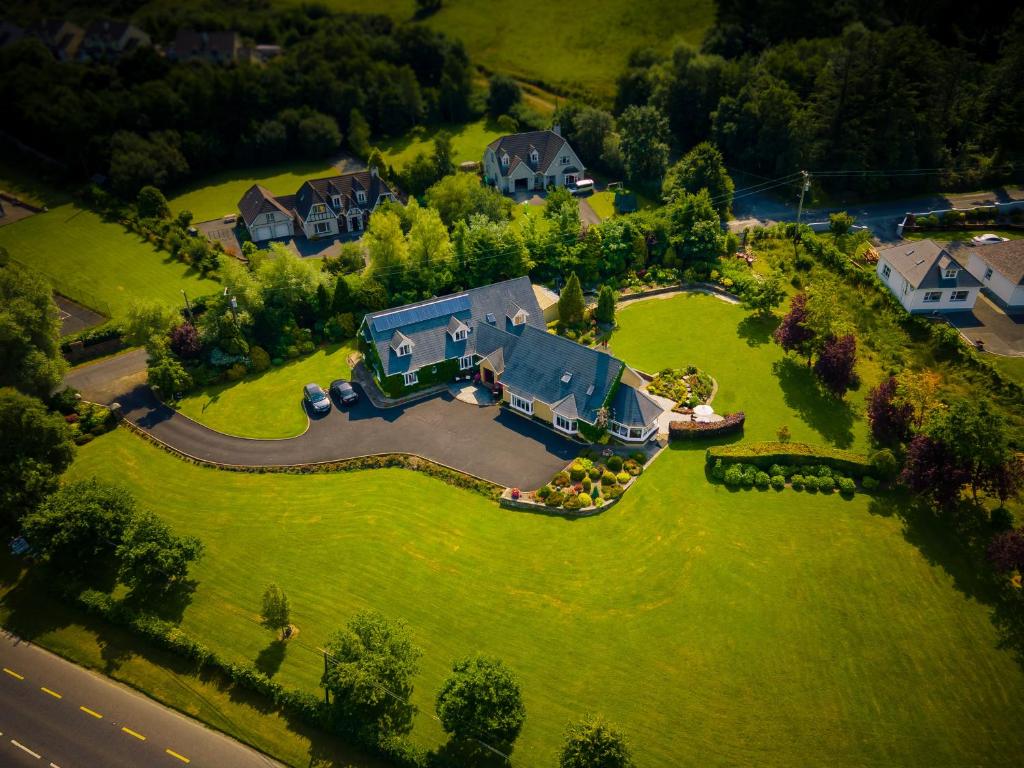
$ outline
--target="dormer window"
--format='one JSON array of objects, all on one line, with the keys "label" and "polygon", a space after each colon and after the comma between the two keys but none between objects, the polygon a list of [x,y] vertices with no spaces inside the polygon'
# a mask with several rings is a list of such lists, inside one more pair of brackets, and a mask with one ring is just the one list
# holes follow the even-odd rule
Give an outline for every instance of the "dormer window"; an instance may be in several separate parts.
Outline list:
[{"label": "dormer window", "polygon": [[535,149],[530,151],[530,162],[533,164],[537,164],[539,161],[539,154]]},{"label": "dormer window", "polygon": [[943,277],[946,279],[955,279],[957,276],[959,270],[955,267],[948,267],[944,270]]},{"label": "dormer window", "polygon": [[341,209],[341,197],[336,195],[332,197],[332,204],[335,209]]},{"label": "dormer window", "polygon": [[464,341],[468,336],[468,330],[464,329],[456,330],[453,336],[454,341]]},{"label": "dormer window", "polygon": [[509,157],[507,154],[503,154],[501,158],[501,162],[502,166],[507,168],[509,164]]},{"label": "dormer window", "polygon": [[358,203],[362,204],[366,202],[366,193],[362,190],[357,190],[356,195],[356,199]]},{"label": "dormer window", "polygon": [[515,314],[512,320],[514,326],[518,326],[524,324],[526,321],[526,313],[521,310]]},{"label": "dormer window", "polygon": [[407,343],[403,343],[397,347],[397,356],[406,356],[411,354],[412,349],[411,345]]}]

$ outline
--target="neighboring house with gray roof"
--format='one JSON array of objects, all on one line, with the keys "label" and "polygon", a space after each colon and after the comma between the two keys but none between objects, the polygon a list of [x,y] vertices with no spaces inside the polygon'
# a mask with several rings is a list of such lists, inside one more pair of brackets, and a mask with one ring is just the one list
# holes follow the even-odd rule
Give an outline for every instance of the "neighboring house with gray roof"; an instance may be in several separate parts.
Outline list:
[{"label": "neighboring house with gray roof", "polygon": [[86,29],[78,50],[77,58],[82,61],[111,61],[130,54],[139,48],[151,45],[150,37],[141,29],[125,21],[105,19],[92,22]]},{"label": "neighboring house with gray roof", "polygon": [[356,171],[329,177],[305,181],[294,195],[276,196],[260,185],[250,187],[239,202],[239,209],[254,242],[301,234],[310,239],[335,237],[343,233],[361,232],[367,227],[372,211],[385,201],[402,202],[399,194],[380,177],[375,167],[367,171]]},{"label": "neighboring house with gray roof", "polygon": [[366,315],[359,331],[359,342],[382,390],[394,397],[425,386],[449,381],[458,376],[478,376],[483,384],[501,389],[503,402],[518,413],[550,423],[555,429],[571,436],[580,433],[580,421],[594,427],[606,417],[609,430],[623,441],[644,442],[657,431],[657,419],[663,410],[640,389],[644,380],[620,360],[604,352],[547,332],[543,313],[528,277],[522,277],[450,295]]},{"label": "neighboring house with gray roof", "polygon": [[877,275],[908,311],[914,313],[969,311],[974,307],[981,284],[948,250],[930,239],[903,243],[878,251]]},{"label": "neighboring house with gray roof", "polygon": [[983,288],[993,299],[1007,310],[1018,311],[1024,308],[1024,240],[1018,239],[1003,242],[977,246],[962,245],[953,251],[954,255],[966,262],[967,270],[982,283]]},{"label": "neighboring house with gray roof", "polygon": [[570,186],[585,177],[585,166],[568,142],[561,135],[560,128],[556,125],[553,130],[533,131],[503,136],[490,143],[484,152],[483,165],[485,182],[505,193],[513,193],[518,191],[541,190],[554,186]]}]

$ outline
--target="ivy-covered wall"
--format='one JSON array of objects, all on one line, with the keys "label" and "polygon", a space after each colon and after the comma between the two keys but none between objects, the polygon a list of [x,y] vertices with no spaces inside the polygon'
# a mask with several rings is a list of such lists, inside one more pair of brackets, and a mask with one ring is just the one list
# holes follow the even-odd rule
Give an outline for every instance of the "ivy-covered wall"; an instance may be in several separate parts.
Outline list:
[{"label": "ivy-covered wall", "polygon": [[434,365],[425,366],[417,371],[418,377],[417,385],[405,386],[403,373],[386,377],[379,382],[382,391],[390,397],[400,397],[424,388],[453,380],[460,372],[458,359],[454,358]]}]

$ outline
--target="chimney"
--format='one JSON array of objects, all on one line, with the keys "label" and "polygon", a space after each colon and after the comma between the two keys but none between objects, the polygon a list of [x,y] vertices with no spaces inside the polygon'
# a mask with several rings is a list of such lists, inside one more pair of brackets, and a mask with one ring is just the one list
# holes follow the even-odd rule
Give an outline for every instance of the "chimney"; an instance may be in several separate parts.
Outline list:
[{"label": "chimney", "polygon": [[378,177],[378,171],[377,167],[374,165],[369,169],[371,177],[374,178]]},{"label": "chimney", "polygon": [[561,129],[560,124],[555,124],[553,125],[552,130],[557,136],[561,136]]}]

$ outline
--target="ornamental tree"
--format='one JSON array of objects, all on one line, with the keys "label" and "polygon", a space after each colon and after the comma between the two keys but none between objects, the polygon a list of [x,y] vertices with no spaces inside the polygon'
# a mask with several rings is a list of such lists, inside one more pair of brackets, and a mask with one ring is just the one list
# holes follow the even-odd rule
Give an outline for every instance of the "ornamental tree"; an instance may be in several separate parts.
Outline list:
[{"label": "ornamental tree", "polygon": [[962,487],[970,478],[969,472],[961,466],[952,450],[941,442],[926,435],[918,435],[909,444],[904,468],[901,474],[901,480],[912,492],[925,496],[941,507],[949,507],[959,500]]},{"label": "ornamental tree", "polygon": [[801,293],[793,297],[790,304],[790,308],[773,334],[774,340],[787,352],[791,351],[807,357],[809,367],[814,347],[815,333],[808,325],[807,294]]},{"label": "ornamental tree", "polygon": [[205,548],[197,537],[175,535],[167,524],[150,511],[143,511],[133,516],[125,529],[122,540],[115,553],[120,563],[118,578],[124,584],[140,593],[164,593],[169,591],[187,578],[189,565],[201,557]]},{"label": "ornamental tree", "polygon": [[849,389],[854,380],[854,370],[856,362],[856,339],[851,333],[838,338],[831,337],[824,342],[814,365],[814,373],[830,392],[841,399]]},{"label": "ornamental tree", "polygon": [[445,731],[460,740],[476,739],[492,745],[511,745],[518,736],[525,719],[525,711],[518,682],[509,668],[499,659],[476,656],[457,661],[453,666],[452,673],[443,684],[437,696],[436,711]]},{"label": "ornamental tree", "polygon": [[889,377],[870,391],[867,403],[867,414],[872,434],[877,442],[884,444],[906,441],[910,436],[913,408],[909,403],[897,402],[897,378]]},{"label": "ornamental tree", "polygon": [[994,569],[1001,572],[1017,571],[1024,571],[1024,530],[1016,529],[1001,532],[992,538],[987,549],[987,556]]},{"label": "ornamental tree", "polygon": [[573,272],[569,277],[560,295],[558,303],[559,318],[562,325],[566,327],[578,326],[583,323],[585,304],[582,289],[577,275]]},{"label": "ornamental tree", "polygon": [[614,324],[616,303],[613,289],[609,286],[605,285],[601,289],[599,293],[597,306],[595,312],[595,317],[599,322],[611,325]]},{"label": "ornamental tree", "polygon": [[599,716],[589,715],[579,722],[570,724],[565,733],[565,742],[559,760],[559,768],[631,768],[633,761],[624,735]]},{"label": "ornamental tree", "polygon": [[196,327],[187,321],[173,328],[170,335],[170,346],[174,353],[183,359],[194,358],[201,352],[201,341]]},{"label": "ornamental tree", "polygon": [[776,272],[763,279],[751,281],[750,285],[743,297],[744,307],[762,316],[768,316],[772,314],[774,309],[781,305],[787,296],[781,280]]},{"label": "ornamental tree", "polygon": [[953,402],[948,409],[939,411],[928,420],[925,431],[928,436],[944,445],[951,452],[959,469],[966,474],[965,482],[970,484],[973,497],[977,498],[978,491],[985,488],[987,479],[1001,473],[1012,455],[1008,446],[1008,438],[1003,417],[994,411],[987,400],[969,400],[960,399]]},{"label": "ornamental tree", "polygon": [[261,618],[264,626],[275,631],[283,629],[290,624],[290,606],[288,598],[284,591],[275,583],[271,583],[265,590],[262,597]]},{"label": "ornamental tree", "polygon": [[361,611],[352,617],[345,628],[332,634],[326,643],[327,667],[322,677],[322,684],[333,697],[334,714],[339,720],[358,723],[370,733],[380,736],[409,732],[415,708],[407,702],[413,691],[412,678],[417,674],[422,650],[413,643],[409,629],[403,621],[390,619],[375,611]]}]

